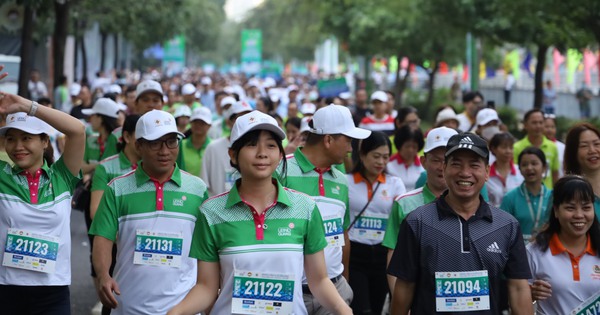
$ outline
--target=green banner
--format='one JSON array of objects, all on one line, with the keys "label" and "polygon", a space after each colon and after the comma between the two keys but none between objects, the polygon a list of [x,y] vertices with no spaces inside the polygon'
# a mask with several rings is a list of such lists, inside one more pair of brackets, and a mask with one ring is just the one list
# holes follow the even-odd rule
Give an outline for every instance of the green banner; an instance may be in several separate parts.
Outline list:
[{"label": "green banner", "polygon": [[340,79],[326,80],[317,80],[317,86],[320,96],[325,97],[337,97],[340,93],[349,91],[349,88],[346,82],[345,78],[338,78]]},{"label": "green banner", "polygon": [[163,71],[169,76],[182,72],[185,65],[185,52],[186,40],[183,35],[179,35],[168,41],[164,43],[164,53],[162,65]]},{"label": "green banner", "polygon": [[241,55],[242,71],[248,74],[255,74],[261,71],[262,54],[262,31],[257,29],[246,29],[241,31]]}]

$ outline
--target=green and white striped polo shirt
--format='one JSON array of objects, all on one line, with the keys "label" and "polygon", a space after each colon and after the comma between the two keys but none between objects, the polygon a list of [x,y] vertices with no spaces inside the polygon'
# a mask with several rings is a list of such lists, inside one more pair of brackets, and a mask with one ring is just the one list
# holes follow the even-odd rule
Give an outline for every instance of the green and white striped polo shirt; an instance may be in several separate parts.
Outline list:
[{"label": "green and white striped polo shirt", "polygon": [[195,229],[190,255],[200,260],[211,262],[219,262],[222,276],[222,285],[221,292],[211,312],[216,315],[232,313],[232,298],[235,288],[234,283],[235,271],[246,271],[254,274],[265,272],[275,275],[289,275],[289,279],[293,281],[293,292],[286,292],[289,296],[293,296],[293,314],[306,314],[302,293],[303,257],[323,250],[326,246],[322,224],[322,219],[314,201],[304,194],[285,188],[276,181],[278,191],[277,200],[261,216],[239,196],[238,187],[240,179],[230,191],[210,198],[202,205],[200,217]]},{"label": "green and white striped polo shirt", "polygon": [[[196,281],[196,261],[188,257],[194,228],[201,204],[207,197],[206,185],[197,177],[182,171],[176,166],[170,179],[162,184],[150,178],[141,167],[111,181],[106,189],[90,229],[90,234],[103,237],[117,242],[118,251],[114,277],[121,290],[121,295],[117,296],[119,307],[113,310],[113,314],[131,314],[136,313],[163,314],[180,302]],[[143,264],[160,256],[158,263],[165,263],[159,266]],[[171,261],[180,261],[179,267],[175,264],[169,265]]]},{"label": "green and white striped polo shirt", "polygon": [[110,181],[115,178],[129,172],[133,170],[132,164],[131,163],[123,152],[119,153],[101,161],[96,167],[94,173],[92,184],[91,191],[96,191],[100,190],[104,191]]},{"label": "green and white striped polo shirt", "polygon": [[408,192],[396,198],[392,206],[382,245],[390,249],[395,249],[401,223],[408,214],[417,208],[433,201],[437,198],[435,196],[425,184],[424,186]]},{"label": "green and white striped polo shirt", "polygon": [[326,238],[328,245],[324,252],[328,275],[331,279],[343,273],[344,268],[342,261],[342,247],[345,243],[343,232],[348,229],[350,223],[349,214],[348,183],[345,174],[333,167],[321,174],[315,169],[315,167],[302,152],[300,147],[293,154],[287,156],[287,173],[285,176],[279,175],[282,179],[282,185],[309,195],[315,200],[322,216],[324,224]]},{"label": "green and white striped polo shirt", "polygon": [[[72,191],[81,178],[72,175],[61,158],[50,167],[45,162],[40,171],[36,173],[38,180],[23,174],[23,170],[16,166],[12,168],[8,163],[0,160],[0,255],[2,262],[0,269],[0,284],[7,285],[39,286],[54,285],[69,285],[71,281],[71,244],[70,221]],[[18,263],[27,260],[22,256],[36,256],[36,259],[55,260],[54,273],[39,272],[5,266],[10,262]],[[11,249],[19,250],[19,244],[15,237],[12,237],[18,247],[10,249],[11,253],[6,252],[8,245],[7,241],[9,229],[24,231],[24,235],[30,234],[31,238],[27,240],[33,242],[34,247],[26,253],[17,253]],[[40,241],[47,238],[52,238],[53,244]],[[50,247],[38,249],[38,243]]]}]

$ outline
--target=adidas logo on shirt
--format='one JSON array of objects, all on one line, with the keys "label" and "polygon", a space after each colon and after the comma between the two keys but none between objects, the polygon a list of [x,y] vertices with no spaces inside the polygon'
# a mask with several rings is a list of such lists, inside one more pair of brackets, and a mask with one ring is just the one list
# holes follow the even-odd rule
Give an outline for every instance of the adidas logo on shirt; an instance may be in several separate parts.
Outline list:
[{"label": "adidas logo on shirt", "polygon": [[487,250],[488,252],[497,253],[501,254],[502,252],[497,243],[498,242],[495,242],[491,244],[487,247]]},{"label": "adidas logo on shirt", "polygon": [[474,142],[469,138],[471,137],[464,137],[466,138],[461,139],[459,143],[459,148],[471,149],[474,144]]}]

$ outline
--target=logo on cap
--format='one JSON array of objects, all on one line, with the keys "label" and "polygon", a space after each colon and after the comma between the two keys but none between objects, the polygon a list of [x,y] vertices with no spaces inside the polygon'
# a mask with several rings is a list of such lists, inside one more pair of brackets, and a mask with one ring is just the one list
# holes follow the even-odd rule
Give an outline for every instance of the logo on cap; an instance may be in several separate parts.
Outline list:
[{"label": "logo on cap", "polygon": [[254,117],[250,117],[249,120],[250,124],[251,123],[255,122],[255,118]]},{"label": "logo on cap", "polygon": [[155,123],[158,127],[160,124],[160,120],[156,119],[158,120],[155,120]]},{"label": "logo on cap", "polygon": [[472,149],[474,142],[469,138],[471,137],[466,137],[460,140],[458,148]]}]

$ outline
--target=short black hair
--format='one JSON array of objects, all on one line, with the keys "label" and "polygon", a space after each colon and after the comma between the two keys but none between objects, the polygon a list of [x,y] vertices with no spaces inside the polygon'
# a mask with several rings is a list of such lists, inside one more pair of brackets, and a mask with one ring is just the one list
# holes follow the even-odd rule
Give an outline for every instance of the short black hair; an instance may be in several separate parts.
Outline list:
[{"label": "short black hair", "polygon": [[544,112],[540,109],[535,108],[526,112],[523,119],[523,122],[527,122],[531,115],[535,114],[536,113],[540,113],[544,118]]},{"label": "short black hair", "polygon": [[422,131],[419,128],[415,129],[411,128],[409,125],[405,125],[395,131],[394,136],[394,144],[398,152],[403,144],[409,141],[415,141],[418,147],[418,151],[422,150],[424,146],[424,139]]},{"label": "short black hair", "polygon": [[480,97],[483,102],[484,98],[482,94],[478,91],[471,91],[464,94],[462,100],[463,103],[467,103],[473,101],[476,97]]},{"label": "short black hair", "polygon": [[519,166],[523,156],[529,154],[537,156],[541,161],[543,166],[546,167],[547,163],[545,155],[543,151],[536,147],[530,146],[526,148],[519,154],[518,159],[518,164]]}]

